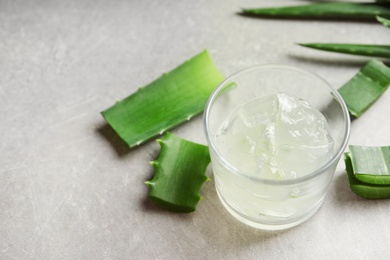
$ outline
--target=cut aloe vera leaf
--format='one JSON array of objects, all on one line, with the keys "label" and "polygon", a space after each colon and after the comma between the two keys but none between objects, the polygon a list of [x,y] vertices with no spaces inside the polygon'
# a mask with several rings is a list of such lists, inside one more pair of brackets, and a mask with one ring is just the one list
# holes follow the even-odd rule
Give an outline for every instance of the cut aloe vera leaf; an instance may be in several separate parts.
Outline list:
[{"label": "cut aloe vera leaf", "polygon": [[382,23],[383,25],[390,28],[390,20],[379,16],[376,17],[378,22]]},{"label": "cut aloe vera leaf", "polygon": [[253,15],[267,18],[291,18],[298,19],[302,18],[305,19],[309,18],[324,19],[347,19],[374,20],[376,16],[390,17],[390,5],[383,3],[365,3],[331,2],[326,3],[317,3],[305,5],[268,8],[242,9],[243,14]]},{"label": "cut aloe vera leaf", "polygon": [[354,174],[357,179],[362,182],[369,184],[390,185],[390,146],[377,147],[369,146],[355,146],[351,145],[349,148],[349,153],[351,160]]},{"label": "cut aloe vera leaf", "polygon": [[300,46],[316,49],[318,50],[334,52],[348,54],[365,56],[376,57],[390,58],[390,45],[378,45],[358,44],[354,44],[332,43],[299,43]]},{"label": "cut aloe vera leaf", "polygon": [[346,153],[344,154],[346,169],[350,186],[352,191],[356,194],[364,198],[369,199],[385,199],[390,198],[390,185],[382,185],[368,184],[360,181],[354,176],[356,176],[353,171],[353,168],[350,156],[350,153]]},{"label": "cut aloe vera leaf", "polygon": [[188,120],[203,111],[208,98],[211,93],[224,78],[214,64],[207,51],[203,51],[168,73],[163,74],[161,77],[132,94],[101,113],[105,119],[122,139],[131,147],[138,145]]},{"label": "cut aloe vera leaf", "polygon": [[338,90],[345,102],[351,115],[358,117],[362,115],[379,97],[383,94],[390,84],[390,69],[380,61],[375,59],[372,59],[350,80],[345,84]]},{"label": "cut aloe vera leaf", "polygon": [[149,181],[145,182],[150,189],[149,194],[150,199],[158,205],[171,211],[180,212],[191,212],[195,211],[197,204],[201,198],[199,193],[202,185],[208,179],[205,174],[206,169],[210,161],[210,157],[208,147],[203,145],[194,143],[183,139],[168,132],[162,139],[158,140],[160,144],[161,148],[160,154],[157,160],[150,162],[155,170],[154,177]]}]

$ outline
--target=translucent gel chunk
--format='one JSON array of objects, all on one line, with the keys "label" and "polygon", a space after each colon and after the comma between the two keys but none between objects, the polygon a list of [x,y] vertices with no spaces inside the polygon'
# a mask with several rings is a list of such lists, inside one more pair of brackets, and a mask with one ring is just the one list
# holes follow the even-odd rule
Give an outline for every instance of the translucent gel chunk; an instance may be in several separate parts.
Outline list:
[{"label": "translucent gel chunk", "polygon": [[287,179],[296,178],[311,173],[326,163],[333,156],[333,141],[328,132],[326,118],[318,111],[309,106],[308,102],[287,94],[277,94],[252,101],[239,107],[225,120],[217,134],[216,139],[220,153],[237,169],[248,175],[261,177],[269,179]]}]

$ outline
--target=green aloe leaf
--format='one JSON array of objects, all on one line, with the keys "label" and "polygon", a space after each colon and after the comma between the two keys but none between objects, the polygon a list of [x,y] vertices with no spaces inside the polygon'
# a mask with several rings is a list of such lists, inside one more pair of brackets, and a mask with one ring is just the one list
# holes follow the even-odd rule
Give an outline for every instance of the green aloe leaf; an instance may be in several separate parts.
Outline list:
[{"label": "green aloe leaf", "polygon": [[168,132],[159,142],[161,147],[160,155],[157,160],[151,162],[155,170],[154,177],[149,181],[145,182],[150,189],[149,195],[150,199],[160,206],[172,211],[179,212],[194,212],[197,204],[201,198],[199,193],[202,185],[208,179],[205,174],[206,169],[210,161],[210,157],[208,147],[200,144],[193,143],[178,137]]},{"label": "green aloe leaf", "polygon": [[386,90],[390,84],[390,69],[380,61],[375,59],[372,59],[350,80],[345,84],[338,90],[345,102],[351,115],[358,117],[362,115]]},{"label": "green aloe leaf", "polygon": [[297,18],[336,19],[355,19],[374,20],[376,16],[390,17],[390,5],[383,3],[363,3],[341,2],[329,2],[325,3],[317,3],[305,5],[268,8],[258,8],[250,9],[246,8],[242,9],[243,14],[253,15],[261,17],[278,18]]},{"label": "green aloe leaf", "polygon": [[101,113],[105,119],[122,139],[131,147],[138,145],[188,120],[195,115],[202,112],[209,96],[214,89],[224,78],[215,66],[207,51],[203,51],[173,70],[164,74],[159,78],[139,90]]},{"label": "green aloe leaf", "polygon": [[371,199],[383,199],[390,198],[390,185],[381,185],[369,184],[359,181],[355,176],[353,169],[352,161],[351,160],[350,153],[345,153],[344,156],[345,160],[346,170],[348,177],[349,183],[352,191],[356,194],[364,198]]},{"label": "green aloe leaf", "polygon": [[390,20],[379,16],[375,17],[377,18],[377,22],[378,21],[384,25],[385,26],[390,28]]},{"label": "green aloe leaf", "polygon": [[390,45],[378,45],[356,44],[350,44],[330,43],[308,43],[304,44],[299,44],[301,46],[320,50],[327,51],[342,53],[349,54],[367,56],[373,57],[377,57],[390,58]]},{"label": "green aloe leaf", "polygon": [[[368,56],[373,57],[377,57],[390,58],[390,45],[378,45],[358,44],[354,44],[332,43],[308,43],[304,44],[300,43],[301,46],[320,50],[327,51],[342,53],[356,55]],[[376,19],[385,26],[390,27],[390,20],[376,15]]]},{"label": "green aloe leaf", "polygon": [[349,152],[352,164],[354,174],[357,179],[362,182],[370,184],[386,185],[390,185],[390,146],[377,147],[369,146],[355,146],[351,145],[349,148]]}]

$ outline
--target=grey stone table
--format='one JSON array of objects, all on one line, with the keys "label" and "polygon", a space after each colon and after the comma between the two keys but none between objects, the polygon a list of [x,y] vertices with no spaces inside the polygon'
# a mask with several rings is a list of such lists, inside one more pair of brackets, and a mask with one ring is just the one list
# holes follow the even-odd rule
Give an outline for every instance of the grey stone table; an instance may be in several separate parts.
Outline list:
[{"label": "grey stone table", "polygon": [[[282,63],[300,66],[311,70],[325,78],[337,88],[352,77],[370,58],[320,52],[297,46],[295,42],[354,42],[378,44],[390,44],[390,30],[374,22],[339,22],[262,20],[236,15],[240,8],[304,3],[302,1],[208,0],[145,0],[141,1],[61,0],[1,0],[0,8],[0,259],[346,259],[388,259],[390,255],[390,200],[370,201],[358,197],[350,191],[342,160],[338,167],[325,202],[317,214],[304,224],[288,230],[269,232],[253,229],[238,222],[229,215],[219,202],[212,181],[206,183],[201,190],[203,198],[193,214],[173,214],[154,206],[147,198],[148,189],[144,184],[153,174],[149,161],[154,159],[158,153],[158,145],[154,140],[132,150],[126,148],[100,115],[101,111],[204,49],[208,49],[218,68],[226,75],[248,66],[267,63]],[[372,145],[390,145],[389,127],[390,93],[386,92],[366,114],[352,123],[351,144]],[[205,143],[201,115],[171,132],[196,142]]]}]

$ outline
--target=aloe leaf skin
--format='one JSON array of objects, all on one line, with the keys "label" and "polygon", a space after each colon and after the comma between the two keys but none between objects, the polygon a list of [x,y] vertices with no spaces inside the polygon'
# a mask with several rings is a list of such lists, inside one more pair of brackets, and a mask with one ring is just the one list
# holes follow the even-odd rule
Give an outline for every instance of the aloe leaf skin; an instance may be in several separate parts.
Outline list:
[{"label": "aloe leaf skin", "polygon": [[369,184],[390,185],[390,146],[376,147],[378,146],[359,146],[349,145],[349,153],[353,167],[354,174],[357,179],[362,182]]},{"label": "aloe leaf skin", "polygon": [[366,56],[373,57],[377,57],[390,58],[390,45],[377,45],[355,44],[331,43],[299,43],[300,46],[306,47],[319,50],[348,54]]},{"label": "aloe leaf skin", "polygon": [[379,16],[376,17],[376,18],[378,22],[382,23],[383,25],[390,28],[390,20]]},{"label": "aloe leaf skin", "polygon": [[350,186],[352,191],[359,196],[360,196],[367,199],[385,199],[390,198],[390,185],[381,185],[367,184],[360,181],[356,178],[353,169],[351,161],[350,154],[348,153],[344,153],[345,164],[346,166],[346,170]]},{"label": "aloe leaf skin", "polygon": [[386,90],[390,84],[390,69],[380,61],[375,59],[372,59],[350,80],[345,84],[338,90],[345,102],[351,115],[355,117],[359,117],[382,95]]},{"label": "aloe leaf skin", "polygon": [[268,8],[242,9],[243,14],[252,15],[267,18],[284,18],[305,19],[309,18],[324,19],[349,19],[370,20],[374,20],[376,16],[390,17],[390,7],[388,4],[372,3],[359,3],[337,2],[329,2],[327,3],[317,3],[305,5],[280,7]]},{"label": "aloe leaf skin", "polygon": [[203,111],[208,98],[214,89],[224,78],[215,66],[207,51],[207,49],[171,71],[162,75],[162,76],[139,90],[101,113],[107,122],[126,143],[129,147],[133,147],[142,143],[188,120]]},{"label": "aloe leaf skin", "polygon": [[210,161],[210,157],[208,147],[203,145],[191,142],[167,132],[165,136],[157,142],[160,142],[161,149],[159,157],[151,163],[155,170],[153,178],[149,181],[145,182],[150,189],[149,194],[150,199],[158,205],[171,211],[178,212],[187,213],[195,211],[197,204],[201,199],[199,192],[203,183],[209,179],[205,174],[206,169]]}]

